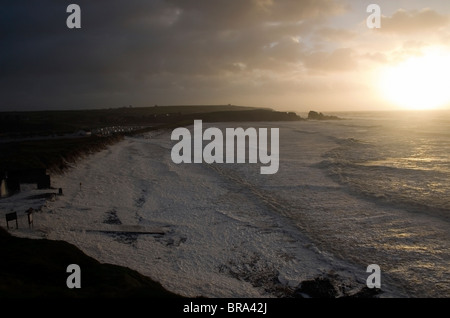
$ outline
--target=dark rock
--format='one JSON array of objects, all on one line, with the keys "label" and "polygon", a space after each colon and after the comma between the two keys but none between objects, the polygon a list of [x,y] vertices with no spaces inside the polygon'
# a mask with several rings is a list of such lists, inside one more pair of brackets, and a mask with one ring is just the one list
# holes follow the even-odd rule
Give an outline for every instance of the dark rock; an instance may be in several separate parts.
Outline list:
[{"label": "dark rock", "polygon": [[383,293],[381,289],[371,289],[366,286],[360,288],[353,284],[343,284],[342,278],[334,274],[329,275],[319,276],[313,279],[304,281],[294,290],[292,297],[297,298],[377,298],[382,293]]},{"label": "dark rock", "polygon": [[303,281],[300,285],[295,291],[294,294],[296,297],[303,298],[305,297],[304,294],[312,298],[337,298],[338,293],[335,287],[329,278],[323,277],[318,277],[312,280]]},{"label": "dark rock", "polygon": [[376,298],[376,296],[382,293],[381,289],[375,288],[371,289],[366,286],[367,287],[363,287],[361,290],[354,294],[350,295],[343,296],[342,298]]},{"label": "dark rock", "polygon": [[340,118],[336,116],[324,115],[324,114],[320,112],[320,113],[314,111],[310,111],[308,114],[308,119],[311,120],[339,120]]}]

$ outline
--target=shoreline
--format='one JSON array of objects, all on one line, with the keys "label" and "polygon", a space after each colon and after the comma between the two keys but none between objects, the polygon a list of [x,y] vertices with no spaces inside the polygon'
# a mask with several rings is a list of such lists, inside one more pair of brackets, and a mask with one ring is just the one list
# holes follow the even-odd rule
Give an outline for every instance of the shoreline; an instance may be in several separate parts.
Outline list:
[{"label": "shoreline", "polygon": [[[245,182],[245,177],[255,176],[251,170],[255,165],[230,166],[226,165],[190,165],[189,169],[183,165],[174,165],[170,159],[170,130],[160,130],[155,132],[126,137],[121,142],[110,145],[105,149],[80,158],[75,167],[55,176],[54,188],[62,186],[64,194],[44,203],[43,211],[38,213],[35,222],[40,221],[47,226],[39,234],[54,240],[62,239],[79,246],[83,250],[103,263],[111,263],[123,266],[130,264],[143,275],[163,282],[168,290],[177,290],[181,285],[180,295],[186,297],[226,297],[230,295],[254,297],[292,297],[303,281],[307,284],[319,281],[325,284],[337,286],[337,298],[361,295],[363,285],[353,286],[344,291],[339,288],[352,280],[341,273],[332,273],[335,268],[343,269],[347,265],[338,263],[330,254],[330,263],[315,254],[318,247],[322,255],[324,245],[315,246],[285,222],[284,212],[264,206],[264,190]],[[288,268],[284,261],[274,259],[268,252],[276,249],[295,251],[294,258],[298,265]],[[323,179],[315,172],[305,180],[287,179],[301,186],[315,180],[334,191],[338,189],[332,180]],[[319,271],[304,270],[301,259],[317,262]],[[304,178],[309,157],[300,158],[299,174]],[[334,142],[320,137],[313,137],[314,143],[327,140],[321,147],[334,147]],[[264,126],[296,127],[296,124],[266,122]],[[302,132],[323,124],[310,122],[302,125]],[[287,171],[282,171],[271,183],[278,184]],[[353,273],[359,278],[355,281],[361,284],[364,274],[358,270]],[[390,292],[370,296],[391,297]],[[306,203],[314,208],[315,201],[298,201]],[[284,203],[269,199],[268,205]],[[231,123],[219,123],[217,127],[228,127]],[[79,180],[84,180],[82,192],[79,186]],[[305,188],[306,193],[314,194],[313,189]],[[202,193],[208,193],[209,200],[205,201]],[[194,282],[184,277],[180,279],[179,274],[192,278]],[[217,253],[213,249],[223,249],[223,254]],[[290,239],[299,243],[290,246]],[[237,280],[241,282],[235,294]],[[213,285],[209,287],[202,286],[206,282]],[[226,286],[218,293],[218,286]],[[43,194],[34,193],[36,199]],[[252,182],[260,182],[261,176]],[[209,261],[211,266],[203,268]],[[387,285],[387,274],[383,279]]]},{"label": "shoreline", "polygon": [[[28,225],[25,214],[16,211],[19,229],[15,229],[15,224],[10,223],[11,229],[7,229],[6,225],[0,224],[0,254],[14,256],[2,260],[0,267],[0,298],[12,299],[33,298],[114,298],[180,298],[182,297],[162,287],[160,283],[126,266],[120,266],[108,263],[102,263],[88,255],[75,245],[70,243],[66,240],[57,240],[47,239],[44,228],[38,228],[37,232]],[[0,204],[11,200],[14,207],[15,198],[19,201],[30,200],[28,205],[34,210],[35,218],[39,222],[38,215],[43,212],[48,203],[54,201],[59,194],[57,188],[51,187],[50,189],[34,190],[26,190],[6,198],[1,198]],[[66,161],[64,167],[56,168],[50,166],[49,171],[52,178],[56,176],[62,176],[90,156],[107,149],[111,146],[119,143],[124,140],[120,135],[106,139],[94,149],[88,149],[75,155],[70,163]],[[89,287],[78,290],[72,290],[60,283],[65,281],[66,271],[65,264],[73,263],[75,258],[83,269],[83,282],[84,280],[84,268],[88,268],[88,279],[91,283]],[[9,208],[15,211],[25,208]],[[35,250],[40,251],[37,260]],[[16,268],[20,268],[20,272],[16,272]],[[55,274],[60,281],[54,279]],[[49,260],[43,262],[41,258]]]},{"label": "shoreline", "polygon": [[[168,253],[175,248],[178,249],[185,244],[184,241],[188,234],[177,233],[181,230],[179,223],[181,219],[177,217],[177,221],[171,225],[171,222],[167,223],[166,222],[158,221],[158,218],[151,222],[147,221],[147,225],[143,227],[140,227],[139,232],[144,230],[150,226],[150,228],[163,229],[168,235],[153,236],[143,236],[139,234],[141,232],[130,233],[124,236],[114,231],[115,224],[119,223],[121,227],[133,222],[125,220],[126,215],[123,214],[120,207],[116,207],[116,210],[102,209],[107,211],[107,214],[101,214],[99,215],[103,220],[96,221],[95,233],[90,231],[88,226],[77,226],[81,231],[76,230],[73,225],[67,224],[68,220],[66,218],[60,219],[61,223],[50,221],[56,225],[51,226],[50,233],[57,227],[62,227],[68,229],[65,233],[64,230],[60,229],[61,235],[57,236],[56,239],[62,238],[66,241],[78,242],[77,240],[84,240],[89,234],[89,237],[95,237],[103,239],[109,237],[112,239],[110,244],[115,244],[116,248],[120,248],[124,246],[133,246],[133,244],[138,244],[137,237],[148,237],[144,240],[149,243],[154,240],[161,242],[166,248],[160,249],[160,253]],[[333,275],[316,273],[305,276],[302,281],[309,285],[310,291],[301,290],[301,285],[297,283],[288,283],[282,280],[280,281],[281,278],[276,278],[272,287],[265,287],[268,288],[266,297],[271,295],[279,295],[275,297],[307,297],[308,293],[315,294],[314,290],[323,290],[314,295],[319,298],[333,296],[338,297],[378,297],[377,293],[372,293],[369,291],[363,289],[351,288],[349,290],[345,291],[339,289],[340,279],[334,280]],[[235,260],[222,268],[230,275],[229,279],[241,281],[245,285],[249,285],[243,290],[247,290],[247,292],[243,292],[241,296],[248,295],[248,297],[260,297],[259,294],[253,294],[248,288],[253,289],[252,285],[258,284],[257,281],[259,279],[268,280],[272,279],[270,275],[271,268],[267,268],[269,276],[265,277],[251,272],[243,273],[236,272],[236,266],[239,264],[234,264]],[[102,160],[101,158],[107,158],[114,157],[116,152],[119,154],[123,152],[117,152],[121,147],[121,145],[115,144],[107,149],[99,153],[94,154],[82,160],[77,166],[75,170],[81,167],[91,167],[85,172],[92,171],[92,166],[96,160]],[[150,141],[143,138],[129,138],[124,141],[128,148],[123,149],[124,153],[128,153],[134,149],[136,144],[143,146],[145,146],[145,142]],[[51,213],[52,214],[59,218],[58,214],[53,209],[55,208],[50,206],[51,207],[45,207],[43,212],[37,215],[36,222],[43,217],[50,218]],[[64,196],[68,196],[75,195],[75,198],[86,195],[81,192],[77,194],[76,183],[72,183],[72,190],[68,190],[64,187]],[[71,214],[78,214],[74,217],[78,220],[88,211],[88,207],[84,208],[84,203],[82,203],[86,198],[76,204],[81,204],[77,213],[74,209]],[[106,252],[104,245],[99,250],[94,246],[87,249],[90,250],[95,254],[99,252],[106,256],[107,254],[114,255],[114,247],[111,247],[111,252]],[[145,202],[140,202],[138,197],[136,202],[128,204],[125,204],[124,207],[134,206],[134,208],[138,209],[140,204],[145,204]],[[254,265],[256,270],[262,265],[261,260],[256,259]],[[162,167],[157,170],[155,177],[161,172],[167,173],[167,168],[162,168]],[[189,297],[195,296],[198,297],[211,297],[200,292],[199,294],[188,296]],[[157,166],[157,162],[159,162],[159,158],[157,154],[155,160],[151,166]],[[157,278],[158,274],[149,276],[144,273],[145,276],[152,278]],[[110,188],[114,183],[116,179],[112,179],[113,182],[107,182]],[[102,262],[111,263],[101,257],[98,260]],[[96,186],[95,188],[101,196],[101,189]],[[117,255],[116,260],[123,264],[123,259],[119,259]],[[87,222],[88,225],[92,228],[92,222]],[[127,210],[129,209],[125,209],[126,214],[131,214]],[[73,206],[74,202],[71,198],[71,206]],[[231,282],[224,282],[225,286]],[[58,176],[62,178],[65,173]],[[103,177],[103,174],[95,178]],[[299,272],[302,272],[301,268],[298,268]],[[84,183],[82,188],[86,189]],[[51,238],[54,239],[54,232]],[[164,265],[161,270],[164,272]],[[158,245],[153,245],[153,247],[158,247]],[[57,200],[50,203],[54,204]],[[44,231],[44,236],[49,233],[45,234],[45,228]],[[261,274],[265,275],[263,270]],[[132,162],[129,166],[133,166]],[[110,157],[103,157],[108,155]],[[141,165],[134,165],[138,167]],[[76,238],[81,235],[79,239]],[[222,283],[216,282],[220,285]],[[168,170],[171,171],[172,167]],[[111,233],[111,227],[113,231]],[[90,202],[89,200],[85,202]],[[287,287],[287,289],[282,289]]]}]

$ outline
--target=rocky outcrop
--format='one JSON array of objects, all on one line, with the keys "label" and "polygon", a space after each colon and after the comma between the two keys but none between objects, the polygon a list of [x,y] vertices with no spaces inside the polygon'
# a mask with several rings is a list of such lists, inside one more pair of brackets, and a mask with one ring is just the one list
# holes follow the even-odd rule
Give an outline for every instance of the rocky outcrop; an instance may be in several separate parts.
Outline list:
[{"label": "rocky outcrop", "polygon": [[381,289],[375,288],[371,289],[366,286],[361,287],[351,286],[346,286],[337,275],[327,275],[316,277],[310,280],[306,280],[300,283],[293,293],[293,298],[377,298],[383,293]]},{"label": "rocky outcrop", "polygon": [[336,117],[338,116],[324,115],[323,113],[314,111],[310,111],[308,114],[308,120],[338,120],[342,118]]}]

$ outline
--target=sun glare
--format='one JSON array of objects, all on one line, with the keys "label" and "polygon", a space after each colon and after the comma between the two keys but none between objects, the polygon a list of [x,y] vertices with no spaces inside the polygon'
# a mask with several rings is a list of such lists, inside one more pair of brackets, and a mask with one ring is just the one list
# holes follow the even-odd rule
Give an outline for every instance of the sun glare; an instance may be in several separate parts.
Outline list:
[{"label": "sun glare", "polygon": [[432,51],[424,54],[424,56],[412,57],[397,65],[386,68],[382,73],[380,80],[380,88],[383,95],[387,100],[403,108],[415,110],[424,109],[436,109],[450,104],[450,54],[436,51]]}]

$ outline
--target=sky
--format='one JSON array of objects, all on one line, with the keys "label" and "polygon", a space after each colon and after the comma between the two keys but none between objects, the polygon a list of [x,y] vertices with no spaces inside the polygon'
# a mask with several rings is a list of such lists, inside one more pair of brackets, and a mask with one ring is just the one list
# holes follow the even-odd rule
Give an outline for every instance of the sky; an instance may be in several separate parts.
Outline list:
[{"label": "sky", "polygon": [[[450,43],[450,1],[333,0],[104,0],[94,1],[80,0],[64,1],[48,0],[32,1],[1,1],[0,25],[0,111],[88,109],[93,108],[140,107],[158,105],[205,105],[226,104],[272,108],[285,111],[349,111],[450,108]],[[71,3],[77,3],[81,10],[81,28],[68,28],[66,22],[71,13],[65,12]],[[380,28],[368,28],[367,21],[373,12],[366,12],[369,4],[377,4],[381,10]]]}]

